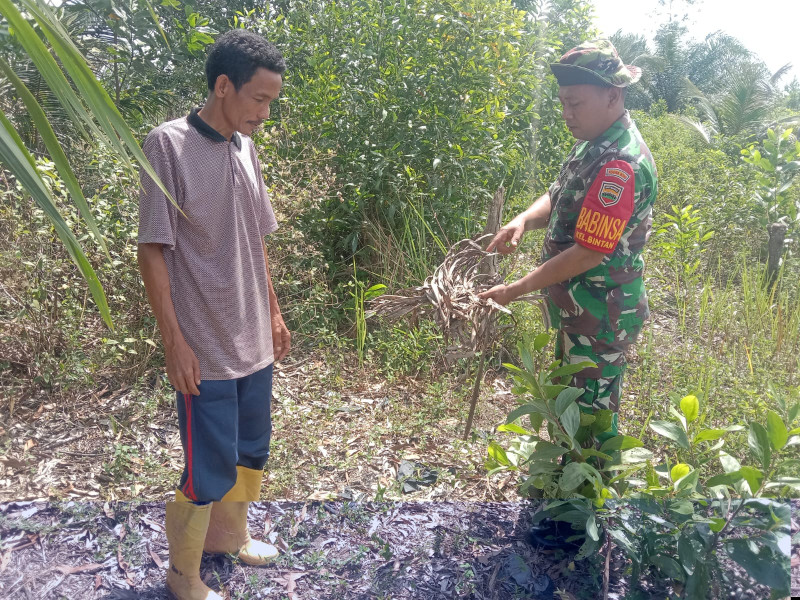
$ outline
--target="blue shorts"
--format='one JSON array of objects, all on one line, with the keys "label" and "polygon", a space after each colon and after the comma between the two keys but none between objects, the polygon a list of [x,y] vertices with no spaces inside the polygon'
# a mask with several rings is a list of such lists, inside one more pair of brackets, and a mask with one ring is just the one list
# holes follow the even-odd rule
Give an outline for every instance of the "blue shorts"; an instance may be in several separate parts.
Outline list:
[{"label": "blue shorts", "polygon": [[199,386],[200,396],[177,393],[177,406],[181,439],[184,452],[185,464],[179,487],[180,491],[190,500],[201,503],[219,501],[237,482],[237,465],[261,471],[268,461],[271,432],[271,404],[273,365],[269,366],[248,376],[231,380],[203,380]]}]

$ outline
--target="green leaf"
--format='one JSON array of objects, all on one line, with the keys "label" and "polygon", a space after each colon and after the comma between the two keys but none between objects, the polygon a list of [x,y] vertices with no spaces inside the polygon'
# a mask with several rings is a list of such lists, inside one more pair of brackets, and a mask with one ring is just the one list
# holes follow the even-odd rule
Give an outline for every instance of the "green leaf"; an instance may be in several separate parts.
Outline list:
[{"label": "green leaf", "polygon": [[584,390],[579,388],[569,387],[560,392],[556,400],[555,410],[557,418],[561,416],[570,405],[574,405],[577,399],[584,394]]},{"label": "green leaf", "polygon": [[685,431],[688,431],[688,425],[686,419],[683,414],[682,414],[673,406],[669,406],[669,410],[671,414],[675,417],[682,426]]},{"label": "green leaf", "polygon": [[719,458],[721,465],[723,469],[726,473],[737,472],[741,467],[739,461],[725,452],[720,450]]},{"label": "green leaf", "polygon": [[674,488],[676,492],[690,491],[695,492],[699,477],[699,470],[693,470],[693,471],[674,482]]},{"label": "green leaf", "polygon": [[788,425],[791,426],[796,418],[800,415],[800,402],[797,402],[789,409],[788,414]]},{"label": "green leaf", "polygon": [[617,451],[630,450],[628,449],[643,447],[643,442],[637,438],[625,435],[617,435],[605,441],[600,448],[600,452],[607,453]]},{"label": "green leaf", "polygon": [[670,471],[670,477],[673,482],[676,482],[687,475],[691,472],[691,468],[688,464],[682,463],[677,463]]},{"label": "green leaf", "polygon": [[676,500],[669,503],[668,510],[677,514],[686,515],[690,515],[694,514],[694,508],[692,503],[686,500]]},{"label": "green leaf", "polygon": [[541,460],[551,460],[559,457],[568,452],[569,450],[561,446],[544,441],[538,441],[531,455],[531,456]]},{"label": "green leaf", "polygon": [[693,395],[687,395],[680,400],[680,407],[682,412],[688,422],[692,422],[697,419],[699,412],[699,401],[697,397]]},{"label": "green leaf", "polygon": [[691,541],[684,530],[678,541],[678,556],[681,564],[689,576],[694,572],[695,565],[699,557]]},{"label": "green leaf", "polygon": [[543,414],[537,413],[529,415],[530,427],[533,432],[538,433],[541,429],[544,418]]},{"label": "green leaf", "polygon": [[508,414],[507,423],[512,423],[523,416],[538,413],[547,413],[547,408],[538,402],[529,402],[518,407]]},{"label": "green leaf", "polygon": [[759,583],[766,585],[776,590],[788,591],[790,581],[788,556],[779,556],[767,547],[758,545],[752,540],[744,538],[728,540],[723,546],[729,557],[744,568],[748,574]]},{"label": "green leaf", "polygon": [[586,521],[586,533],[588,537],[595,541],[599,541],[599,533],[596,521],[594,515],[590,515]]},{"label": "green leaf", "polygon": [[751,492],[754,494],[759,490],[763,477],[763,473],[758,469],[748,466],[744,466],[740,468],[739,473],[747,482],[750,487]]},{"label": "green leaf", "polygon": [[[113,148],[128,167],[132,167],[128,153],[132,154],[136,160],[176,207],[177,204],[161,181],[139,146],[132,132],[106,91],[97,80],[86,61],[58,20],[48,6],[37,0],[18,0],[33,16],[89,108],[88,113],[77,98],[50,54],[44,49],[47,58],[41,55],[41,49],[45,47],[40,40],[38,45],[28,40],[29,45],[36,48],[38,58],[33,60],[41,71],[40,63],[52,63],[48,68],[48,84],[55,94],[54,85],[66,85],[70,92],[60,91],[72,107],[73,113],[77,113],[90,127],[95,134]],[[5,17],[11,0],[0,0],[0,11]],[[26,22],[31,34],[38,40],[37,36]],[[53,72],[53,64],[57,73]],[[63,103],[61,95],[59,99]],[[99,128],[95,124],[95,119]]]},{"label": "green leaf", "polygon": [[710,518],[711,522],[709,526],[712,532],[719,533],[723,528],[726,522],[724,518]]},{"label": "green leaf", "polygon": [[763,469],[768,470],[771,460],[771,454],[769,438],[767,433],[763,426],[756,422],[751,422],[748,437],[748,443],[752,453],[756,459],[760,461]]},{"label": "green leaf", "polygon": [[800,459],[791,459],[789,460],[784,460],[779,463],[776,467],[777,471],[791,467],[795,467],[800,466]]},{"label": "green leaf", "polygon": [[504,424],[497,427],[497,432],[507,432],[516,433],[522,435],[532,435],[534,433],[514,423],[510,423],[508,424]]},{"label": "green leaf", "polygon": [[588,479],[595,478],[599,475],[595,469],[586,463],[570,462],[564,467],[559,485],[563,491],[570,491],[575,489],[582,484]]},{"label": "green leaf", "polygon": [[526,344],[521,342],[518,346],[519,351],[521,360],[524,366],[528,373],[532,374],[536,371],[533,359],[529,349]]},{"label": "green leaf", "polygon": [[158,29],[168,49],[172,50],[171,49],[169,42],[165,33],[161,25],[157,14],[149,0],[144,0],[145,4],[147,7],[152,20]]},{"label": "green leaf", "polygon": [[100,139],[104,137],[102,133],[88,114],[55,60],[31,25],[21,14],[10,0],[0,0],[0,11],[14,30],[14,37],[23,47],[31,60],[71,119],[80,133],[88,139],[88,135],[82,124],[87,124],[92,128],[92,132]]},{"label": "green leaf", "polygon": [[558,396],[561,392],[569,386],[562,385],[553,385],[547,384],[542,386],[542,389],[547,398],[554,398]]},{"label": "green leaf", "polygon": [[577,405],[573,401],[565,410],[559,419],[566,432],[573,439],[580,425],[580,411]]},{"label": "green leaf", "polygon": [[640,556],[635,545],[624,531],[620,529],[608,528],[607,530],[608,534],[626,553],[632,560],[641,561]]},{"label": "green leaf", "polygon": [[[608,481],[606,485],[611,485],[616,482],[628,478],[635,473],[643,469],[647,465],[639,464],[632,467],[622,471]],[[623,469],[625,467],[620,466],[619,469]],[[610,470],[609,468],[604,470]]]},{"label": "green leaf", "polygon": [[669,421],[651,421],[650,426],[655,432],[674,441],[682,448],[689,449],[690,445],[685,431],[676,423]]},{"label": "green leaf", "polygon": [[780,416],[775,411],[769,410],[767,416],[767,432],[772,449],[777,451],[782,449],[788,440],[789,435],[787,429]]},{"label": "green leaf", "polygon": [[594,449],[595,448],[581,448],[581,455],[585,458],[593,457],[597,457],[606,460],[612,460],[612,456],[609,455]]},{"label": "green leaf", "polygon": [[113,325],[107,301],[99,280],[74,235],[59,212],[48,190],[36,170],[34,161],[23,144],[16,131],[4,113],[0,109],[0,161],[17,179],[20,183],[31,195],[53,224],[57,234],[64,244],[68,252],[83,276],[107,326],[113,330]]},{"label": "green leaf", "polygon": [[706,441],[711,441],[716,440],[725,435],[728,431],[721,429],[703,429],[694,437],[693,442],[695,444]]},{"label": "green leaf", "polygon": [[777,477],[772,481],[765,485],[765,489],[770,489],[788,487],[796,492],[800,492],[800,478],[796,477]]},{"label": "green leaf", "polygon": [[649,450],[643,447],[639,447],[619,452],[620,461],[618,465],[613,465],[607,466],[607,470],[616,470],[636,464],[645,463],[648,461],[653,459],[653,453]]},{"label": "green leaf", "polygon": [[508,457],[504,449],[495,442],[490,442],[488,449],[488,454],[499,464],[505,466],[510,466],[511,462]]},{"label": "green leaf", "polygon": [[377,284],[368,288],[364,293],[364,301],[368,301],[378,297],[385,293],[387,286],[384,284]]},{"label": "green leaf", "polygon": [[606,409],[600,409],[598,410],[594,410],[593,414],[596,419],[591,428],[592,432],[595,436],[600,433],[610,430],[613,422],[613,411]]},{"label": "green leaf", "polygon": [[533,345],[536,352],[540,352],[542,350],[546,347],[550,340],[550,335],[545,332],[537,335],[534,339]]},{"label": "green leaf", "polygon": [[515,365],[508,363],[503,363],[504,367],[511,372],[514,377],[522,380],[521,386],[522,384],[530,391],[536,390],[538,385],[536,378],[530,373],[521,369]]},{"label": "green leaf", "polygon": [[33,95],[4,59],[0,58],[0,70],[12,84],[29,113],[68,191],[97,242],[110,260],[110,256],[103,237],[99,230],[76,177],[49,121],[41,107]]},{"label": "green leaf", "polygon": [[743,475],[737,471],[735,472],[719,474],[708,479],[705,483],[705,487],[712,487],[721,485],[732,486],[743,478]]},{"label": "green leaf", "polygon": [[655,556],[651,559],[653,564],[661,570],[666,575],[672,579],[679,581],[684,581],[684,572],[679,563],[671,557],[661,554]]},{"label": "green leaf", "polygon": [[594,362],[585,361],[580,363],[563,365],[548,374],[548,379],[555,380],[563,376],[573,375],[587,368],[593,368],[597,366]]}]

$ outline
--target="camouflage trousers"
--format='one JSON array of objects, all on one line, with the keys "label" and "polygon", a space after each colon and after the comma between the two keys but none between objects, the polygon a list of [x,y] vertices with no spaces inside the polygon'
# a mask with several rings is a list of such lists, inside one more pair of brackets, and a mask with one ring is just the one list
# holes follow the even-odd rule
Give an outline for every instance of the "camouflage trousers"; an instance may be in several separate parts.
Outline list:
[{"label": "camouflage trousers", "polygon": [[603,336],[591,336],[569,333],[559,330],[556,339],[555,355],[564,364],[574,364],[586,361],[593,361],[598,367],[585,369],[574,375],[570,384],[574,387],[584,389],[584,393],[576,401],[583,412],[590,413],[597,409],[608,409],[614,412],[611,434],[616,436],[618,429],[618,412],[623,378],[626,368],[625,351],[633,341],[629,340],[622,342],[613,339],[613,335]]}]

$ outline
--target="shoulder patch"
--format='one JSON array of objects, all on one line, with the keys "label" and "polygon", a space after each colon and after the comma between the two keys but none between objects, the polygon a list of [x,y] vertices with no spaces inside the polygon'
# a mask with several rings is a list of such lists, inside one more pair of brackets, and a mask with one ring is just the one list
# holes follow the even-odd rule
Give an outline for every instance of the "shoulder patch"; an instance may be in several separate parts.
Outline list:
[{"label": "shoulder patch", "polygon": [[608,177],[613,177],[618,179],[623,182],[627,182],[630,178],[630,174],[625,170],[618,167],[605,167],[605,175]]},{"label": "shoulder patch", "polygon": [[574,238],[576,243],[587,248],[607,254],[613,252],[624,233],[628,222],[632,216],[634,205],[635,174],[631,165],[625,161],[615,159],[602,167],[590,187],[584,199],[575,227]]},{"label": "shoulder patch", "polygon": [[598,194],[598,198],[601,204],[607,208],[616,205],[619,201],[622,195],[624,189],[623,186],[609,181],[603,181]]}]

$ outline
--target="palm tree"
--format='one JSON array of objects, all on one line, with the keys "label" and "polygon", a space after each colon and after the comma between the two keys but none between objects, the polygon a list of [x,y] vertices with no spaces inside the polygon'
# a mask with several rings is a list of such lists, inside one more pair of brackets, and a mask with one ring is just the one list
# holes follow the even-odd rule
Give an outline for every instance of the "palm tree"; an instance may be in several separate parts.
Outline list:
[{"label": "palm tree", "polygon": [[781,79],[791,68],[790,64],[785,65],[771,75],[762,64],[749,63],[729,73],[725,87],[716,94],[707,96],[698,92],[694,96],[699,119],[682,116],[681,120],[692,127],[709,143],[715,134],[737,139],[744,144],[766,137],[768,129],[798,123],[799,115],[781,115],[781,105],[785,97],[779,85]]},{"label": "palm tree", "polygon": [[642,67],[644,72],[641,84],[631,89],[630,105],[635,108],[648,109],[652,103],[662,98],[666,104],[668,112],[676,113],[685,108],[698,93],[711,94],[719,92],[725,85],[730,72],[735,72],[743,64],[752,62],[751,54],[738,40],[722,32],[711,33],[699,42],[686,40],[687,29],[677,21],[671,21],[661,26],[656,35],[652,51],[643,36],[616,32],[611,38],[623,60],[627,63]]},{"label": "palm tree", "polygon": [[[42,0],[18,0],[25,14],[9,0],[0,0],[0,14],[13,32],[13,40],[20,45],[38,73],[35,78],[31,72],[28,82],[44,82],[79,134],[101,142],[112,148],[128,167],[133,170],[135,161],[159,184],[167,195],[171,198],[146,158],[121,114],[58,19]],[[35,161],[17,129],[7,116],[4,110],[0,109],[0,157],[4,166],[30,194],[52,222],[56,232],[87,282],[101,315],[108,326],[114,327],[103,289],[79,242],[60,212],[48,188],[38,173]],[[50,121],[36,96],[5,59],[0,57],[0,73],[5,79],[4,86],[12,88],[26,110],[70,195],[98,245],[108,254],[103,237],[94,220],[84,195]]]}]

